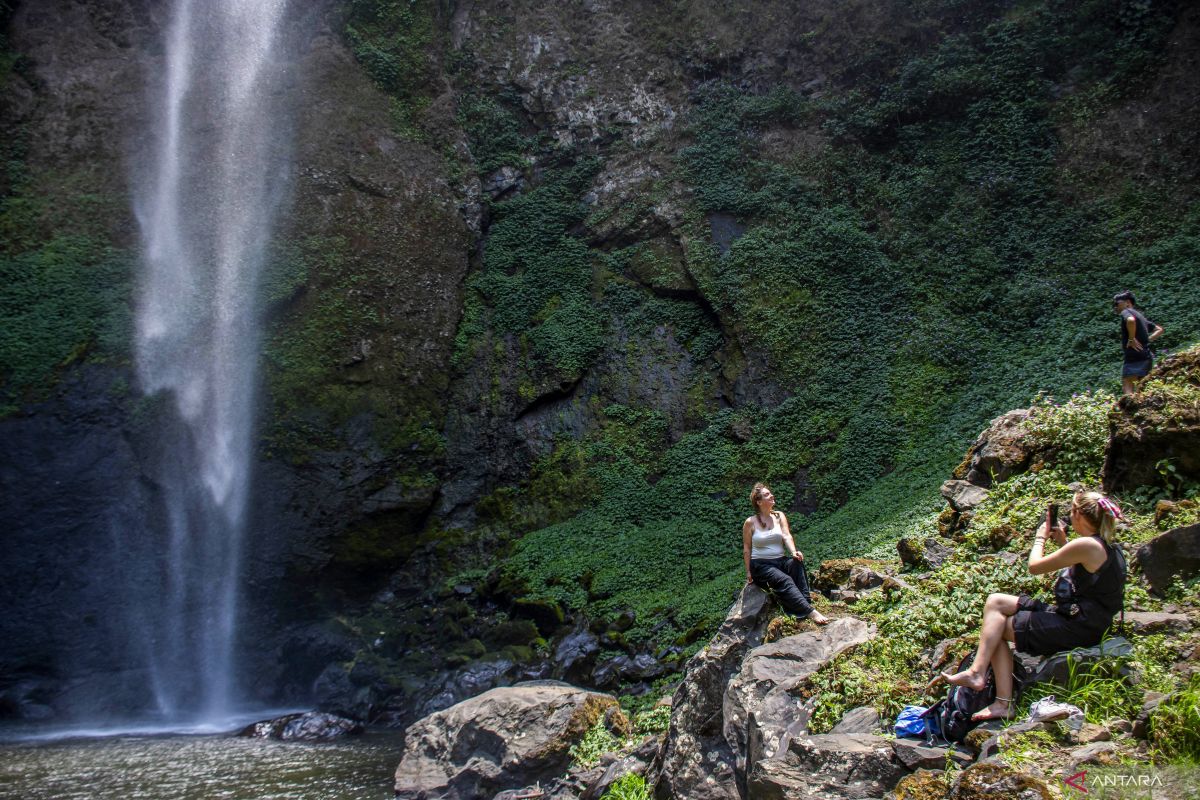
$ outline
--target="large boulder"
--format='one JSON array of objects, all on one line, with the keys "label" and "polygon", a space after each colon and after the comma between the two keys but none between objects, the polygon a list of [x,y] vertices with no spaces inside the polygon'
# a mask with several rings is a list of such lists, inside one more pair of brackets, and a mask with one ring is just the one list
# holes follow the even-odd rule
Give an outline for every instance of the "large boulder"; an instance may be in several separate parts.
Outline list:
[{"label": "large boulder", "polygon": [[881,797],[898,783],[908,772],[895,756],[891,742],[880,736],[860,734],[824,734],[791,738],[785,751],[774,758],[761,760],[754,765],[748,784],[748,797],[758,800],[783,800],[787,798],[818,798],[822,800]]},{"label": "large boulder", "polygon": [[1024,424],[1033,413],[1031,409],[1014,410],[994,419],[967,452],[963,462],[955,472],[955,477],[980,487],[990,488],[993,482],[1000,482],[1028,468],[1035,450]]},{"label": "large boulder", "polygon": [[739,778],[744,779],[757,761],[774,756],[784,733],[795,719],[804,701],[792,694],[814,673],[846,650],[875,637],[876,627],[858,619],[847,617],[835,620],[825,627],[791,636],[756,648],[749,653],[725,690],[722,710],[724,738],[734,753]]},{"label": "large boulder", "polygon": [[489,691],[420,720],[407,730],[405,751],[395,774],[395,796],[403,800],[425,800],[433,797],[456,800],[490,797],[501,791],[551,779],[567,770],[571,761],[569,750],[608,709],[618,706],[615,698],[561,683],[546,681],[525,683]]},{"label": "large boulder", "polygon": [[772,607],[764,591],[747,584],[711,642],[688,662],[683,680],[673,697],[671,721],[666,741],[648,775],[647,784],[654,786],[654,796],[660,800],[683,798],[690,800],[741,800],[735,772],[736,757],[723,735],[723,700],[730,678],[738,671],[747,652],[762,643]]},{"label": "large boulder", "polygon": [[1188,526],[1172,529],[1154,538],[1137,549],[1136,557],[1147,582],[1152,590],[1161,594],[1176,577],[1188,578],[1200,573],[1200,523]]},{"label": "large boulder", "polygon": [[951,479],[944,482],[940,490],[942,495],[954,510],[961,513],[971,511],[985,500],[989,494],[988,490],[964,480]]}]

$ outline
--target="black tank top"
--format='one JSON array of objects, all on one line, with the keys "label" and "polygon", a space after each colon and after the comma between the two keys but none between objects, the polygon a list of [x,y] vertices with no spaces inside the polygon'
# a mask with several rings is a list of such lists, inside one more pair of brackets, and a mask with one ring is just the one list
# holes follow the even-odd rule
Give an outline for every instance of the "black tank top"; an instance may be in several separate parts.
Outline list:
[{"label": "black tank top", "polygon": [[1109,544],[1097,536],[1107,552],[1107,558],[1100,568],[1094,573],[1089,572],[1082,564],[1077,564],[1072,567],[1072,578],[1074,585],[1076,599],[1090,600],[1098,605],[1111,616],[1122,608],[1127,571],[1125,558],[1121,550]]}]

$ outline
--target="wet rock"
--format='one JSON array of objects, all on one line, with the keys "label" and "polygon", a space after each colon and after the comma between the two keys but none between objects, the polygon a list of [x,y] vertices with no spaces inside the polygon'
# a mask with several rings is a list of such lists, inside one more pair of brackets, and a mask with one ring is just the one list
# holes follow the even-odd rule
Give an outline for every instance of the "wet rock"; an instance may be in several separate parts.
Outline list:
[{"label": "wet rock", "polygon": [[632,682],[652,680],[666,673],[666,667],[651,655],[643,653],[632,658],[625,656],[618,656],[602,663],[593,671],[591,684],[599,688],[614,688],[624,681]]},{"label": "wet rock", "polygon": [[559,672],[566,678],[585,676],[590,668],[595,656],[600,651],[600,645],[598,637],[587,629],[577,629],[563,638],[556,647],[553,659]]},{"label": "wet rock", "polygon": [[795,797],[834,798],[862,798],[879,797],[894,787],[907,771],[897,759],[888,740],[878,736],[859,734],[823,734],[791,738],[787,749],[774,758],[760,760],[755,764],[749,779],[747,796],[760,800],[782,800]]},{"label": "wet rock", "polygon": [[0,691],[0,720],[42,721],[52,719],[56,713],[47,701],[59,691],[56,683],[48,678],[40,677],[32,677],[17,680]]},{"label": "wet rock", "polygon": [[1027,469],[1036,451],[1023,425],[1033,412],[1029,409],[1017,409],[992,420],[989,426],[969,449],[963,462],[955,472],[955,476],[983,488],[990,488],[994,482],[1001,482]]},{"label": "wet rock", "polygon": [[361,722],[318,711],[286,715],[278,718],[256,722],[239,731],[238,736],[257,738],[267,738],[288,741],[322,741],[352,735],[358,735],[364,733],[364,727]]},{"label": "wet rock", "polygon": [[836,725],[829,731],[836,734],[845,733],[877,734],[882,732],[882,722],[879,712],[871,707],[864,706],[847,711]]},{"label": "wet rock", "polygon": [[648,772],[647,783],[655,787],[655,796],[684,797],[694,800],[740,800],[741,795],[735,775],[735,757],[722,732],[722,710],[725,691],[731,677],[739,671],[744,655],[762,642],[772,606],[762,590],[752,585],[746,585],[712,641],[688,662],[683,680],[673,697],[671,720],[666,742]]},{"label": "wet rock", "polygon": [[463,700],[493,688],[511,683],[524,677],[515,663],[507,659],[491,659],[493,660],[471,662],[453,671],[441,674],[440,678],[429,681],[428,686],[413,698],[410,705],[417,710],[416,715],[428,715],[447,708]]},{"label": "wet rock", "polygon": [[356,681],[352,679],[350,672],[340,662],[328,666],[318,677],[313,687],[313,691],[318,709],[324,712],[359,719],[369,719],[379,697],[368,682]]},{"label": "wet rock", "polygon": [[1167,632],[1182,632],[1192,629],[1192,620],[1185,614],[1161,612],[1133,612],[1127,611],[1124,615],[1125,622],[1135,634],[1144,635]]},{"label": "wet rock", "polygon": [[735,761],[739,776],[748,774],[758,760],[773,757],[778,742],[795,718],[802,701],[791,694],[819,669],[845,651],[874,637],[876,633],[874,626],[856,618],[844,617],[833,621],[827,626],[757,647],[746,656],[737,675],[731,679],[725,692],[722,709],[724,737],[735,755]]},{"label": "wet rock", "polygon": [[950,800],[1054,800],[1057,795],[1042,778],[996,763],[982,763],[970,766],[958,775],[953,784],[949,796]]},{"label": "wet rock", "polygon": [[942,484],[941,491],[942,495],[950,504],[953,509],[961,513],[971,511],[988,497],[988,490],[967,481],[951,479]]},{"label": "wet rock", "polygon": [[571,761],[569,750],[608,709],[617,705],[615,698],[556,682],[545,681],[494,689],[422,719],[407,729],[405,750],[395,776],[395,796],[401,800],[421,800],[431,797],[459,800],[490,797],[503,790],[550,780],[566,771]]},{"label": "wet rock", "polygon": [[1152,591],[1162,594],[1177,576],[1186,579],[1200,573],[1200,523],[1170,530],[1154,538],[1137,549],[1136,558]]},{"label": "wet rock", "polygon": [[917,739],[899,738],[892,742],[894,752],[898,760],[908,769],[944,769],[948,761],[960,767],[965,767],[974,761],[975,757],[963,748],[955,746],[930,746]]}]

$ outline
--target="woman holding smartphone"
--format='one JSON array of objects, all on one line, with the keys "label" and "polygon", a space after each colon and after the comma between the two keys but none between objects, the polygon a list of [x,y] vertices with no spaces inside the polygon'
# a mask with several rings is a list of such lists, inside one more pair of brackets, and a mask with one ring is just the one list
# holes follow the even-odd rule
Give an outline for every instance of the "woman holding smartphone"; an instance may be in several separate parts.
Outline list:
[{"label": "woman holding smartphone", "polygon": [[[1126,565],[1122,552],[1113,542],[1117,520],[1123,517],[1116,503],[1097,492],[1076,493],[1070,508],[1070,526],[1077,534],[1068,542],[1066,526],[1056,520],[1056,507],[1051,505],[1045,522],[1037,529],[1028,560],[1029,573],[1037,575],[1061,570],[1055,589],[1056,607],[1026,596],[992,593],[985,602],[977,652],[971,666],[962,672],[941,674],[950,683],[979,690],[984,687],[989,663],[995,676],[996,702],[972,717],[977,720],[1010,718],[1011,714],[1013,657],[1007,643],[1012,641],[1018,650],[1039,656],[1098,644],[1123,605]],[[1046,538],[1052,538],[1059,548],[1049,555],[1044,554]]]}]

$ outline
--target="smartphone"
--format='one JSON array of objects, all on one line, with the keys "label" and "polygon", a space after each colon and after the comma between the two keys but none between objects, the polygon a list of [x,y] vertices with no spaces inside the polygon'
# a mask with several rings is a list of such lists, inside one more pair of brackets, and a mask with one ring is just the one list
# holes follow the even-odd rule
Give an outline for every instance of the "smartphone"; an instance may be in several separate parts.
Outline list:
[{"label": "smartphone", "polygon": [[1056,528],[1058,521],[1058,508],[1056,503],[1051,502],[1048,506],[1047,513],[1047,517],[1048,521],[1047,526],[1047,534],[1055,528]]}]

